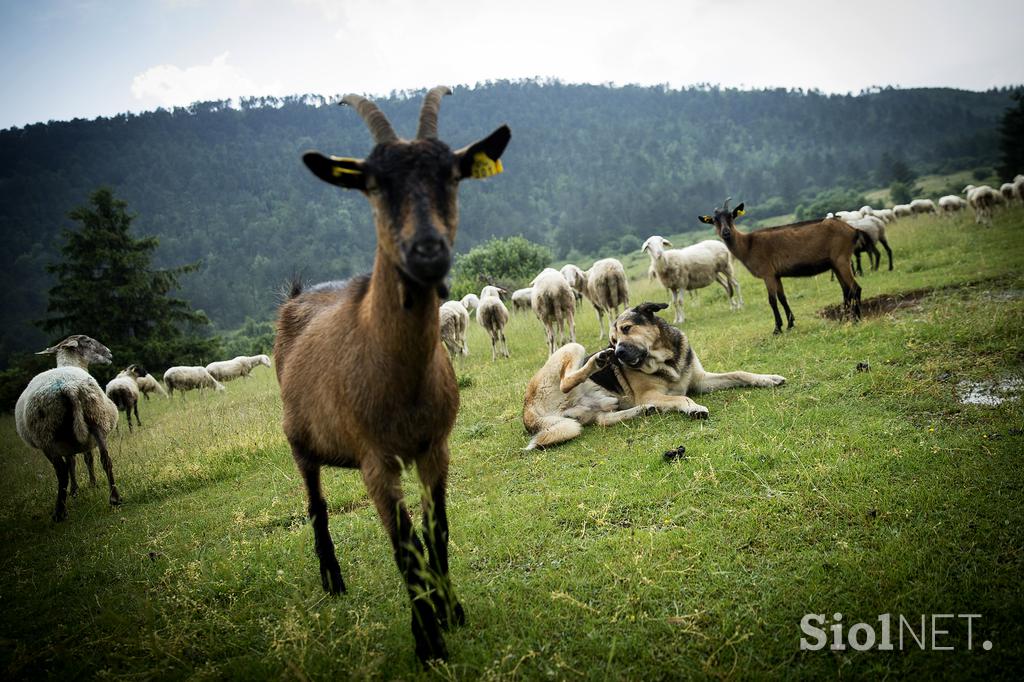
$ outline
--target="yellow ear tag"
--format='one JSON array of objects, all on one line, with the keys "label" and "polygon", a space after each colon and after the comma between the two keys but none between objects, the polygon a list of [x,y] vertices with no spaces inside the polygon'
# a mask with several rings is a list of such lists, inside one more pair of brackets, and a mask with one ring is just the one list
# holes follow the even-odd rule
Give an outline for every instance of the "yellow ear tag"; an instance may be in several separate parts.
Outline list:
[{"label": "yellow ear tag", "polygon": [[742,216],[746,213],[745,212],[744,210],[740,210],[737,212],[737,216]]},{"label": "yellow ear tag", "polygon": [[490,177],[504,171],[500,159],[496,161],[491,159],[483,152],[477,152],[474,156],[471,172],[472,177],[479,179]]},{"label": "yellow ear tag", "polygon": [[[358,175],[362,174],[362,171],[354,168],[349,168],[338,165],[332,166],[332,176],[336,178],[340,177],[344,174],[353,175]],[[332,155],[331,160],[335,162],[347,162],[355,164],[358,164],[358,160],[353,158],[339,157],[333,157]]]}]

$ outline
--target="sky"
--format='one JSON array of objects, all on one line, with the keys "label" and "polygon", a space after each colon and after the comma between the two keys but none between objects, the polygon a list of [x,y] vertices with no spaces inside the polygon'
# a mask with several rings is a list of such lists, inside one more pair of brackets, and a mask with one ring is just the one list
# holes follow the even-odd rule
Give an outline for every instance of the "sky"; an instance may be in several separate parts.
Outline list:
[{"label": "sky", "polygon": [[702,83],[745,88],[782,87],[856,93],[871,86],[950,87],[977,90],[1024,83],[1024,2],[1000,0],[842,0],[433,0],[0,0],[0,129],[53,120],[88,118],[253,95],[336,94],[355,92],[372,95],[442,85],[472,85],[498,79],[555,78],[571,83],[662,84],[675,88]]}]

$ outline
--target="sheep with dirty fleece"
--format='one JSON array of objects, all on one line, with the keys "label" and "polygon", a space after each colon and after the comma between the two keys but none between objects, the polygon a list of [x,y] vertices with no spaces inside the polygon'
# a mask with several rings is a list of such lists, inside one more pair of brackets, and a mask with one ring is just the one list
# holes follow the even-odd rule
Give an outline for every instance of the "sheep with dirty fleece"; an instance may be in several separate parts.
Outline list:
[{"label": "sheep with dirty fleece", "polygon": [[675,314],[674,323],[679,324],[684,322],[683,299],[685,291],[699,289],[717,282],[723,287],[730,302],[731,309],[735,310],[742,306],[742,297],[732,264],[732,259],[728,249],[722,242],[715,240],[705,240],[682,249],[672,249],[670,241],[655,234],[644,242],[641,251],[648,254],[658,280],[670,293]]},{"label": "sheep with dirty fleece", "polygon": [[139,365],[133,364],[124,369],[105,386],[105,393],[120,411],[124,411],[130,433],[132,429],[131,416],[133,409],[137,424],[141,426],[138,411],[139,394],[138,379],[148,373]]},{"label": "sheep with dirty fleece", "polygon": [[568,325],[569,340],[575,343],[575,297],[573,291],[565,277],[559,271],[552,268],[545,268],[532,282],[531,293],[532,291],[531,304],[534,312],[545,328],[549,354],[554,353],[555,349],[565,343],[565,329]]},{"label": "sheep with dirty fleece", "polygon": [[441,304],[439,311],[439,319],[441,339],[453,360],[457,355],[468,356],[469,352],[467,341],[467,333],[469,321],[469,314],[460,301],[451,300]]},{"label": "sheep with dirty fleece", "polygon": [[499,353],[504,357],[510,357],[506,338],[504,333],[504,329],[509,319],[509,314],[507,309],[499,296],[504,290],[494,286],[487,286],[482,290],[476,314],[477,321],[488,333],[491,340],[493,361]]},{"label": "sheep with dirty fleece", "polygon": [[599,338],[604,338],[604,314],[608,313],[609,335],[612,323],[620,308],[628,305],[629,293],[628,282],[623,265],[620,261],[614,258],[606,258],[596,261],[584,274],[585,287],[584,293],[596,310],[599,327]]},{"label": "sheep with dirty fleece", "polygon": [[116,486],[106,439],[118,422],[118,410],[86,368],[91,364],[110,364],[111,352],[102,344],[86,335],[73,335],[38,354],[56,354],[57,368],[42,372],[33,378],[18,399],[15,408],[15,421],[17,433],[26,444],[43,452],[54,468],[57,479],[57,495],[53,521],[63,521],[67,516],[67,487],[70,479],[72,496],[78,493],[75,455],[83,452],[92,485],[96,482],[93,466],[92,447],[98,447],[109,486],[111,506],[121,504],[121,498]]},{"label": "sheep with dirty fleece", "polygon": [[152,375],[148,374],[138,377],[136,383],[141,394],[149,401],[149,393],[156,393],[164,397],[168,397],[167,393],[163,387]]},{"label": "sheep with dirty fleece", "polygon": [[225,387],[221,382],[214,378],[206,368],[201,366],[176,366],[167,369],[164,373],[163,380],[167,387],[168,394],[172,396],[176,389],[181,393],[192,390],[212,388],[216,391],[224,391]]}]

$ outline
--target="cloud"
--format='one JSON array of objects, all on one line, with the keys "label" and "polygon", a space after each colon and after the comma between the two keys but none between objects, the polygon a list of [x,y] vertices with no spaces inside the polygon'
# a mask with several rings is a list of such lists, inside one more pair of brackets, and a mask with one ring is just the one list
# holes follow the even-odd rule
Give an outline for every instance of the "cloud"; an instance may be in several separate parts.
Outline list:
[{"label": "cloud", "polygon": [[173,65],[160,65],[152,67],[132,79],[131,92],[136,99],[147,100],[160,106],[186,106],[197,101],[232,99],[246,95],[266,95],[279,94],[280,85],[258,85],[250,79],[238,68],[228,63],[230,52],[224,52],[213,59],[209,64],[183,68]]}]

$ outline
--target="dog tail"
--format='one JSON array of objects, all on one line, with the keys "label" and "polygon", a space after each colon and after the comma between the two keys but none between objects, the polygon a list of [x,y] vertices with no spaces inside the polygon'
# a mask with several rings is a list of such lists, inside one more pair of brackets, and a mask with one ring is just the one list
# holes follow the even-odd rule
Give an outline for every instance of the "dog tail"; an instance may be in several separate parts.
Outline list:
[{"label": "dog tail", "polygon": [[525,449],[529,450],[551,446],[576,438],[582,431],[582,425],[576,420],[564,417],[553,416],[539,419],[539,429]]}]

